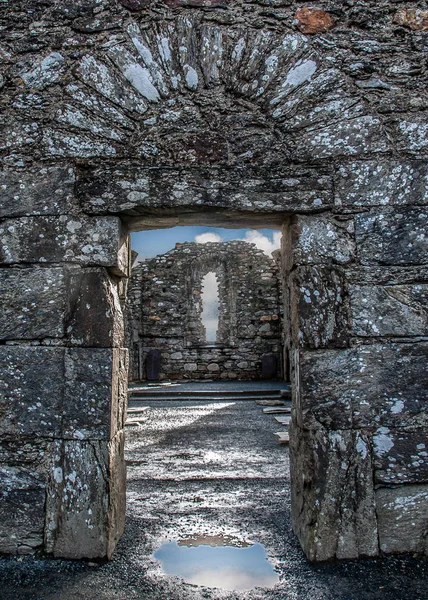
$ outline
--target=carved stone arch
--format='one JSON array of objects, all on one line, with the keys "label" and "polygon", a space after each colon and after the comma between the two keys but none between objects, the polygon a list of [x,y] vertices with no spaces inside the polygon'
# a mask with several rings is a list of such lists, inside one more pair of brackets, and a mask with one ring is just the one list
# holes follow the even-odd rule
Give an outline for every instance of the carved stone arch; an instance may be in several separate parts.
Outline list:
[{"label": "carved stone arch", "polygon": [[[425,524],[426,474],[410,456],[418,454],[427,384],[423,379],[427,349],[423,299],[426,286],[426,161],[428,144],[425,119],[414,83],[403,88],[410,101],[402,107],[394,95],[378,102],[368,90],[393,88],[379,79],[356,82],[341,71],[342,62],[353,66],[364,42],[351,27],[346,34],[349,44],[341,45],[339,32],[328,38],[255,28],[252,18],[245,29],[236,24],[208,25],[197,11],[193,17],[172,13],[161,21],[122,15],[114,33],[86,35],[74,46],[74,30],[66,23],[52,50],[44,49],[53,37],[32,46],[33,33],[2,50],[7,66],[5,98],[9,110],[4,131],[4,201],[1,205],[1,293],[7,297],[0,344],[5,409],[1,421],[6,457],[24,494],[31,494],[31,512],[26,513],[18,502],[6,514],[17,512],[21,517],[5,527],[1,550],[16,552],[38,548],[72,558],[110,555],[123,529],[123,430],[126,368],[120,300],[129,270],[126,230],[188,223],[281,225],[286,222],[282,264],[287,283],[288,322],[284,336],[292,358],[294,411],[291,444],[293,527],[312,561],[406,551],[426,552],[425,538],[414,536],[413,523]],[[399,89],[403,70],[383,36],[367,32],[370,51],[377,48],[374,61],[388,54],[389,75]],[[391,37],[404,53],[423,61],[420,33]],[[396,451],[394,468],[382,448],[401,448],[400,427],[405,423],[405,452]],[[30,440],[40,446],[16,466],[14,459]],[[35,398],[43,400],[42,410],[31,412]],[[86,415],[87,402],[95,406],[89,423]],[[66,494],[72,476],[74,495]],[[88,375],[87,364],[96,365]]]}]

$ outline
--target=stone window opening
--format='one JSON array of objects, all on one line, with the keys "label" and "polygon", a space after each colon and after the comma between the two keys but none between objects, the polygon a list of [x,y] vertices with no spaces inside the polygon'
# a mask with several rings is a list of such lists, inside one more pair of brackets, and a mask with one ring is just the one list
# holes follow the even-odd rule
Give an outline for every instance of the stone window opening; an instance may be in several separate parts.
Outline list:
[{"label": "stone window opening", "polygon": [[212,345],[218,343],[219,322],[220,297],[219,299],[219,283],[217,275],[215,271],[210,271],[202,278],[201,289],[201,315],[203,338],[201,341],[208,345]]}]

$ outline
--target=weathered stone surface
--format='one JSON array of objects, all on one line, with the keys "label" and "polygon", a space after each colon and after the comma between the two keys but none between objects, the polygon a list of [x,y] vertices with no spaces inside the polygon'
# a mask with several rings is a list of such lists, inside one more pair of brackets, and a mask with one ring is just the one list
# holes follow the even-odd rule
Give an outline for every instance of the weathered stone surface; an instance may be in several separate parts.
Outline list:
[{"label": "weathered stone surface", "polygon": [[371,427],[374,423],[379,427],[426,426],[428,421],[427,406],[428,375],[426,369],[428,345],[420,342],[413,344],[409,343],[361,346],[345,350],[300,351],[300,396],[296,401],[298,423],[304,427],[317,427],[319,423],[331,429],[342,429]]},{"label": "weathered stone surface", "polygon": [[10,169],[3,170],[0,174],[0,188],[1,192],[0,211],[0,217],[8,217],[40,214],[44,215],[63,214],[70,212],[77,203],[74,199],[74,187],[75,177],[73,168],[65,166],[50,166],[32,170],[22,170],[14,171]]},{"label": "weathered stone surface", "polygon": [[24,346],[0,346],[0,417],[0,433],[4,436],[22,435],[33,438],[98,439],[110,440],[123,426],[126,398],[127,359],[125,350],[117,348],[78,348],[72,349],[56,347]]},{"label": "weathered stone surface", "polygon": [[3,438],[0,445],[0,520],[2,525],[0,535],[0,552],[24,554],[31,553],[36,549],[42,547],[45,516],[45,508],[46,482],[49,464],[50,448],[51,442],[46,440]]},{"label": "weathered stone surface", "polygon": [[151,1],[152,0],[119,0],[122,5],[126,8],[133,11],[134,10],[139,10],[144,8],[150,5]]},{"label": "weathered stone surface", "polygon": [[375,264],[392,265],[411,265],[428,263],[428,237],[426,233],[426,226],[428,215],[428,211],[422,208],[409,208],[397,210],[379,209],[373,210],[369,213],[360,214],[355,216],[355,231],[360,262],[365,265]]},{"label": "weathered stone surface", "polygon": [[122,392],[127,389],[120,384],[120,380],[126,379],[127,374],[125,370],[126,364],[121,357],[122,349],[116,348],[111,349],[93,348],[66,349],[64,358],[65,368],[65,379],[64,398],[62,412],[62,438],[82,440],[112,439],[123,426],[125,396]]},{"label": "weathered stone surface", "polygon": [[124,323],[121,305],[119,300],[117,286],[112,280],[104,269],[93,268],[74,270],[70,273],[68,284],[69,292],[68,296],[67,325],[67,336],[71,344],[92,347],[120,347],[124,345]]},{"label": "weathered stone surface", "polygon": [[362,336],[428,336],[428,284],[416,284],[404,286],[349,286],[349,293],[352,318],[352,330],[355,335]]},{"label": "weathered stone surface", "polygon": [[428,519],[428,485],[409,485],[407,486],[399,486],[389,489],[380,489],[376,491],[376,510],[378,517],[379,539],[381,551],[388,553],[405,552],[428,553],[427,533]]},{"label": "weathered stone surface", "polygon": [[353,261],[355,256],[354,227],[352,220],[338,221],[333,218],[309,216],[298,216],[293,219],[291,229],[291,241],[293,248],[293,261],[298,265],[323,263],[328,264],[345,264]]},{"label": "weathered stone surface", "polygon": [[46,550],[56,556],[67,558],[82,558],[82,550],[85,558],[93,558],[110,556],[115,544],[123,531],[124,519],[124,511],[125,469],[123,463],[123,432],[110,443],[104,442],[55,441],[53,449],[53,457],[47,495],[45,541]]},{"label": "weathered stone surface", "polygon": [[9,267],[0,269],[0,303],[4,308],[0,318],[0,339],[6,340],[55,338],[64,340],[64,344],[98,347],[123,346],[124,336],[123,316],[118,296],[117,286],[111,279],[105,270],[101,268],[57,267]]},{"label": "weathered stone surface", "polygon": [[22,217],[17,219],[5,220],[0,226],[0,238],[2,245],[0,252],[0,262],[7,264],[35,262],[47,263],[66,262],[77,263],[86,265],[94,264],[108,267],[122,271],[124,262],[119,255],[123,242],[123,238],[120,220],[115,217],[106,217],[95,219],[84,217],[71,217],[63,215],[57,217]]},{"label": "weathered stone surface", "polygon": [[428,30],[428,10],[425,10],[417,8],[408,8],[404,9],[400,9],[394,16],[394,22],[398,24],[409,28],[416,31],[424,31]]},{"label": "weathered stone surface", "polygon": [[405,119],[398,121],[396,125],[398,148],[416,155],[420,156],[427,153],[428,149],[428,126],[424,114],[419,117],[415,117],[411,119]]},{"label": "weathered stone surface", "polygon": [[335,25],[331,14],[323,10],[310,7],[303,7],[296,12],[295,17],[298,29],[304,34],[313,34],[325,32],[329,30]]},{"label": "weathered stone surface", "polygon": [[379,118],[368,115],[353,119],[340,121],[316,131],[302,132],[298,140],[293,140],[293,150],[292,155],[298,160],[324,159],[342,156],[353,156],[376,152],[386,152],[389,148],[388,141]]},{"label": "weathered stone surface", "polygon": [[383,160],[385,161],[371,161],[351,162],[339,166],[336,175],[336,203],[340,206],[345,206],[410,205],[428,204],[428,169],[426,163],[414,161]]},{"label": "weathered stone surface", "polygon": [[27,435],[33,438],[42,437],[60,437],[61,433],[62,416],[60,407],[63,396],[64,378],[64,349],[60,348],[9,346],[2,345],[0,349],[0,432],[1,436]]},{"label": "weathered stone surface", "polygon": [[62,268],[4,268],[0,269],[0,305],[2,309],[0,316],[0,339],[39,339],[47,337],[58,338],[64,337],[64,333],[67,286],[66,274]]},{"label": "weathered stone surface", "polygon": [[316,266],[309,267],[299,267],[292,272],[290,282],[290,313],[293,341],[296,347],[300,346],[312,348],[319,348],[332,346],[341,347],[348,345],[349,329],[349,308],[346,296],[346,285],[343,271],[339,268]]},{"label": "weathered stone surface", "polygon": [[389,429],[383,426],[375,431],[373,438],[373,462],[375,470],[375,482],[383,484],[412,483],[428,483],[428,443],[425,429]]},{"label": "weathered stone surface", "polygon": [[361,555],[374,556],[378,554],[378,539],[370,451],[370,439],[364,431],[351,431],[329,430],[318,428],[310,432],[299,429],[294,422],[290,433],[290,448],[291,468],[294,485],[292,489],[292,515],[293,529],[310,561],[324,561],[335,557],[341,559],[352,559]]},{"label": "weathered stone surface", "polygon": [[90,214],[105,214],[121,212],[137,213],[139,207],[165,208],[170,207],[204,207],[263,212],[283,212],[293,210],[307,211],[332,205],[332,179],[328,170],[296,167],[281,168],[275,167],[267,173],[265,169],[254,168],[238,169],[229,169],[226,173],[220,169],[203,167],[198,169],[142,169],[139,165],[81,170],[78,179],[77,191],[81,202],[82,209]]}]

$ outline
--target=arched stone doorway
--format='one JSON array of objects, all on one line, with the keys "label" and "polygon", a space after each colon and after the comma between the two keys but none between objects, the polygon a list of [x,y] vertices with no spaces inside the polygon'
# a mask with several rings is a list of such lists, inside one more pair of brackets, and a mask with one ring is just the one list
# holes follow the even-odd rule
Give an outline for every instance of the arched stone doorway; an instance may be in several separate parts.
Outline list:
[{"label": "arched stone doorway", "polygon": [[[283,266],[290,320],[285,326],[286,344],[292,360],[293,401],[292,458],[293,524],[303,548],[311,561],[376,555],[381,551],[426,551],[424,505],[428,493],[424,468],[410,457],[421,457],[424,429],[426,330],[423,302],[426,292],[426,163],[414,154],[427,152],[421,114],[410,113],[391,121],[351,74],[357,51],[320,36],[308,37],[276,22],[268,29],[248,15],[244,28],[233,9],[226,20],[212,23],[203,10],[167,10],[160,20],[149,11],[132,15],[117,2],[101,16],[83,25],[86,37],[78,37],[65,16],[46,14],[51,27],[63,18],[64,31],[35,52],[9,45],[7,98],[11,106],[3,145],[5,202],[1,205],[1,290],[6,308],[1,326],[4,511],[1,550],[25,553],[39,547],[60,557],[110,556],[124,526],[123,420],[126,397],[126,360],[120,304],[129,271],[128,228],[157,227],[161,218],[171,225],[203,219],[210,223],[286,223]],[[117,32],[108,33],[113,18]]]}]

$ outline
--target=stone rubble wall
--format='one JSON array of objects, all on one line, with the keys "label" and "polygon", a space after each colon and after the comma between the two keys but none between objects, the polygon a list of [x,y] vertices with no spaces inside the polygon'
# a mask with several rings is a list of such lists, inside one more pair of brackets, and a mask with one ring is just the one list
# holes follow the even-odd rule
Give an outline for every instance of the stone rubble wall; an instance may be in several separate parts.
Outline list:
[{"label": "stone rubble wall", "polygon": [[[198,244],[194,243],[176,244],[175,249],[151,259],[146,259],[133,268],[129,285],[127,326],[130,352],[130,378],[136,380],[145,378],[144,364],[148,351],[158,349],[161,353],[161,368],[160,379],[261,379],[262,355],[275,354],[280,376],[281,346],[282,301],[278,265],[275,259],[269,257],[253,245],[242,241],[231,242]],[[216,272],[219,284],[219,319],[216,345],[205,342],[205,331],[201,321],[202,307],[202,279],[209,272]]]},{"label": "stone rubble wall", "polygon": [[316,561],[400,552],[427,553],[426,383],[428,254],[427,249],[427,79],[428,15],[426,1],[319,0],[316,9],[294,0],[10,0],[2,2],[0,54],[1,125],[0,276],[0,413],[1,551],[22,553],[40,550],[74,558],[110,555],[124,525],[123,419],[126,393],[126,352],[122,351],[123,317],[119,309],[129,272],[127,230],[197,224],[259,228],[284,225],[282,268],[287,291],[284,295],[285,336],[290,359],[294,407],[291,446],[293,526],[308,557]]}]

